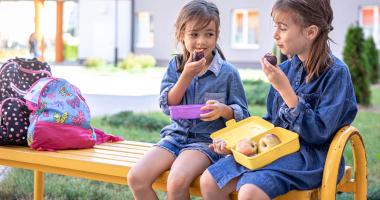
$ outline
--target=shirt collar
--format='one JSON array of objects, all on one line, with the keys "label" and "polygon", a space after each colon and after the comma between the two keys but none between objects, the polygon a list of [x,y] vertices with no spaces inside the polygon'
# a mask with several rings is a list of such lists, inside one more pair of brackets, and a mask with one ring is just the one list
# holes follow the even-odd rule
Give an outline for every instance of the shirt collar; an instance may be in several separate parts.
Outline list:
[{"label": "shirt collar", "polygon": [[292,61],[293,59],[293,66],[297,66],[297,68],[301,66],[302,66],[303,63],[302,62],[299,58],[298,55],[294,55]]},{"label": "shirt collar", "polygon": [[217,50],[214,51],[214,55],[213,59],[208,68],[208,70],[214,73],[216,77],[219,73],[224,60],[221,57]]}]

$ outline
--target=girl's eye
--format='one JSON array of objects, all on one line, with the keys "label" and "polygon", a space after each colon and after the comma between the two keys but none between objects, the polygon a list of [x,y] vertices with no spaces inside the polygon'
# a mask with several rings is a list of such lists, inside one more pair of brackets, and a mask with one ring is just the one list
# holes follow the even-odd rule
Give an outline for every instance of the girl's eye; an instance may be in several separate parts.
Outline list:
[{"label": "girl's eye", "polygon": [[191,33],[190,36],[193,37],[197,37],[198,35],[198,33]]},{"label": "girl's eye", "polygon": [[210,37],[214,36],[214,33],[207,33],[207,36]]},{"label": "girl's eye", "polygon": [[280,25],[274,25],[274,28],[279,30],[282,31],[286,31],[287,30],[284,26]]}]

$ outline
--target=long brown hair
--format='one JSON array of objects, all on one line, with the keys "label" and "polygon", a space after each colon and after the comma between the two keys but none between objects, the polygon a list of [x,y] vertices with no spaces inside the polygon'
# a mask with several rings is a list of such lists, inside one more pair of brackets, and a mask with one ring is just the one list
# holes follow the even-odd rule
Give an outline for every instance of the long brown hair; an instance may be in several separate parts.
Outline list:
[{"label": "long brown hair", "polygon": [[283,11],[293,13],[293,17],[295,22],[304,28],[314,25],[319,28],[318,34],[312,44],[310,53],[304,64],[307,73],[306,81],[309,82],[314,78],[317,77],[327,69],[333,61],[332,60],[331,51],[329,43],[331,40],[328,35],[333,29],[331,24],[333,19],[333,12],[330,4],[330,0],[278,0],[275,4],[272,9],[272,17],[274,11]]},{"label": "long brown hair", "polygon": [[[214,3],[203,0],[193,0],[184,6],[180,12],[175,24],[176,30],[175,34],[177,43],[180,43],[182,47],[182,55],[180,59],[176,60],[181,62],[177,64],[177,70],[181,72],[183,71],[184,66],[186,62],[190,56],[190,52],[186,50],[184,43],[184,38],[185,30],[187,22],[192,21],[197,22],[197,30],[200,30],[208,26],[211,21],[215,22],[216,28],[216,37],[218,38],[220,31],[220,20],[219,11],[217,7]],[[220,45],[216,45],[216,49],[225,61],[225,58],[219,46]]]}]

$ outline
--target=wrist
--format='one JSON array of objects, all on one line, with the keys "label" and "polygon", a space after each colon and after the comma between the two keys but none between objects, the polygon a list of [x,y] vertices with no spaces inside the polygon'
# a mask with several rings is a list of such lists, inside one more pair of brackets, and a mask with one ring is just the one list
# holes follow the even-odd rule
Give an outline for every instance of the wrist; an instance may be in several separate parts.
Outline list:
[{"label": "wrist", "polygon": [[295,92],[291,87],[288,88],[278,92],[280,93],[280,94],[286,104],[289,108],[293,108],[297,106],[298,104],[298,97]]},{"label": "wrist", "polygon": [[230,106],[223,104],[224,106],[222,113],[222,115],[221,115],[224,119],[228,120],[232,119],[234,115],[233,114],[233,110]]}]

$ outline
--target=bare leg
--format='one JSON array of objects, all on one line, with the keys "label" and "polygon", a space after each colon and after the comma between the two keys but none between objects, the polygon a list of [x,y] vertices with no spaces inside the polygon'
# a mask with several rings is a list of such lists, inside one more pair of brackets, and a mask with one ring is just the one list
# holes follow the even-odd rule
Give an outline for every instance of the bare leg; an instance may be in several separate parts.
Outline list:
[{"label": "bare leg", "polygon": [[226,200],[230,199],[229,194],[236,190],[236,188],[237,182],[239,178],[236,178],[230,181],[226,186],[221,189],[218,186],[216,182],[208,170],[207,170],[202,174],[200,182],[201,186],[201,191],[202,195],[205,200]]},{"label": "bare leg", "polygon": [[202,174],[202,173],[211,163],[207,156],[201,152],[196,150],[184,150],[178,157],[174,162],[171,169],[168,177],[167,188],[168,192],[167,194],[169,200],[188,199],[190,198],[189,189],[190,184],[194,181],[195,178]]},{"label": "bare leg", "polygon": [[175,158],[171,153],[166,150],[159,147],[154,147],[146,153],[130,170],[128,173],[128,184],[134,196],[135,200],[152,200],[157,199],[156,192],[152,189],[152,185],[156,178],[165,171],[169,169],[173,162],[174,162]]},{"label": "bare leg", "polygon": [[258,187],[256,185],[250,184],[245,184],[240,187],[238,194],[238,199],[241,200],[270,200],[269,196],[262,190]]}]

